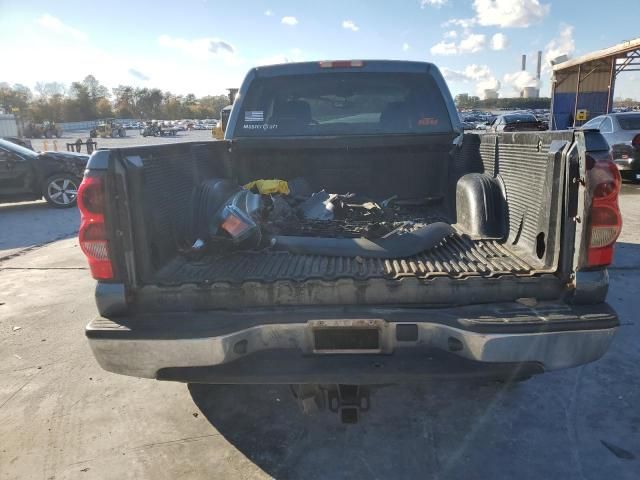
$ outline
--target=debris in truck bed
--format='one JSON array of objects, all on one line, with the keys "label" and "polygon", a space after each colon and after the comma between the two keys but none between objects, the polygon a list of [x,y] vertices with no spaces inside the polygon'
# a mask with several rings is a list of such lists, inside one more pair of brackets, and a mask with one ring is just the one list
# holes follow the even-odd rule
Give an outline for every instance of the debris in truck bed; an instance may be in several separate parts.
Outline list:
[{"label": "debris in truck bed", "polygon": [[297,177],[288,181],[290,193],[289,192],[290,197],[296,200],[303,200],[307,198],[312,195],[313,191],[307,180],[301,177]]},{"label": "debris in truck bed", "polygon": [[332,220],[334,217],[334,206],[333,201],[339,196],[336,194],[329,194],[323,190],[313,194],[298,207],[304,218],[318,220]]},{"label": "debris in truck bed", "polygon": [[266,195],[267,194],[275,194],[277,193],[287,195],[290,193],[288,182],[280,179],[260,179],[248,183],[243,186],[244,189],[250,190],[255,193]]},{"label": "debris in truck bed", "polygon": [[[352,193],[330,193],[323,190],[311,193],[311,188],[304,179],[299,178],[288,182],[281,180],[259,180],[248,183],[243,189],[226,179],[210,180],[202,188],[197,199],[200,214],[207,214],[208,236],[207,245],[216,247],[216,251],[222,254],[237,250],[251,250],[269,248],[317,251],[322,250],[326,254],[371,256],[388,255],[392,258],[404,256],[404,250],[411,251],[430,248],[450,232],[450,227],[429,226],[444,220],[441,216],[425,215],[429,208],[425,206],[425,199],[402,201],[395,195],[382,201],[378,201]],[[203,247],[201,243],[191,241],[191,251],[200,251]],[[284,186],[292,186],[288,193],[284,193]]]},{"label": "debris in truck bed", "polygon": [[394,259],[408,257],[429,250],[437,245],[443,240],[456,232],[448,223],[437,222],[410,232],[394,231],[383,237],[373,240],[362,238],[333,238],[289,236],[277,236],[272,238],[272,246],[277,250],[282,250],[300,254],[349,257],[378,258]]}]

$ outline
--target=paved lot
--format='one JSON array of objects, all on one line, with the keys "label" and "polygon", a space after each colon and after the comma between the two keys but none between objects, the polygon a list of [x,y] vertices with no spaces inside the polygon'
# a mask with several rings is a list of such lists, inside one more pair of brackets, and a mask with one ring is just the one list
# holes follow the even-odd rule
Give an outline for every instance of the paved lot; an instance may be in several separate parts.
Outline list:
[{"label": "paved lot", "polygon": [[[107,147],[111,148],[116,147],[123,147],[139,145],[166,144],[193,141],[205,141],[214,140],[210,131],[206,130],[183,131],[178,133],[175,137],[143,137],[138,130],[127,130],[127,136],[122,138],[98,138],[92,139],[98,143],[98,148]],[[79,138],[84,142],[89,136],[89,131],[78,131],[76,132],[65,132],[62,138],[58,139],[32,139],[31,141],[33,146],[36,151],[52,150],[56,149],[66,151],[66,143],[73,143]],[[85,147],[83,146],[81,151],[85,152]]]},{"label": "paved lot", "polygon": [[301,416],[285,387],[188,386],[119,376],[102,371],[95,362],[84,338],[83,327],[96,313],[92,296],[93,285],[73,234],[78,226],[78,211],[55,211],[40,202],[0,206],[0,479],[53,479],[302,478],[556,479],[638,479],[640,470],[640,323],[636,314],[640,309],[640,187],[626,184],[621,202],[625,224],[611,275],[610,303],[617,309],[623,323],[610,351],[601,361],[576,369],[543,375],[518,386],[449,383],[387,387],[373,393],[373,408],[357,426],[342,426],[335,415]]}]

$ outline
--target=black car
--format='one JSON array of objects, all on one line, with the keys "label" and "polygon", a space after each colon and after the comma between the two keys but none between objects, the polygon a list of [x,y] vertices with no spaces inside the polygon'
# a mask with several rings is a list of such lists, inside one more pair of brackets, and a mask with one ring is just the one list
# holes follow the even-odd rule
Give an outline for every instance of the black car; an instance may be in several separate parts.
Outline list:
[{"label": "black car", "polygon": [[619,170],[623,178],[637,182],[640,181],[640,113],[636,112],[629,112],[627,113],[613,113],[596,117],[590,120],[581,127],[584,129],[599,129],[601,134],[605,137],[611,148],[613,159]]},{"label": "black car", "polygon": [[58,208],[68,208],[76,205],[77,193],[89,156],[85,154],[66,152],[36,152],[6,140],[0,139],[0,202],[7,202],[33,200],[44,198],[52,206]]},{"label": "black car", "polygon": [[548,125],[544,122],[538,120],[533,114],[527,113],[518,113],[503,114],[497,117],[491,126],[491,130],[495,132],[537,131],[543,131],[548,129]]}]

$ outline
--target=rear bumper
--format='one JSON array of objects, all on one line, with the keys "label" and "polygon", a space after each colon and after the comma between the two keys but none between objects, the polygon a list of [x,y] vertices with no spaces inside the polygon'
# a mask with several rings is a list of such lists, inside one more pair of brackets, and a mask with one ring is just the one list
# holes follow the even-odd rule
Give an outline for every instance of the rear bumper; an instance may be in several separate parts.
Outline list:
[{"label": "rear bumper", "polygon": [[[477,375],[484,369],[524,369],[533,373],[572,367],[596,360],[606,352],[618,324],[617,315],[607,304],[572,306],[561,303],[542,302],[531,308],[515,303],[439,309],[382,308],[348,308],[265,310],[254,312],[213,312],[152,314],[113,319],[97,318],[87,326],[86,333],[95,357],[105,370],[126,375],[180,381],[216,383],[382,383],[429,377]],[[374,350],[317,351],[314,334],[317,328],[378,329],[378,346]]]}]

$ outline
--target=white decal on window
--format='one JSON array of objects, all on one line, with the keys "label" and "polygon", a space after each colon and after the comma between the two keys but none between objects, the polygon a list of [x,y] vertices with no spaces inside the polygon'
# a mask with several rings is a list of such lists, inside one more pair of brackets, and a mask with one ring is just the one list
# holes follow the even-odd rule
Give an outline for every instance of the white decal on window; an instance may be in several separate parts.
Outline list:
[{"label": "white decal on window", "polygon": [[264,112],[262,111],[246,111],[245,114],[245,122],[264,122]]}]

